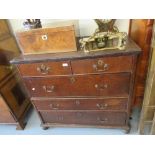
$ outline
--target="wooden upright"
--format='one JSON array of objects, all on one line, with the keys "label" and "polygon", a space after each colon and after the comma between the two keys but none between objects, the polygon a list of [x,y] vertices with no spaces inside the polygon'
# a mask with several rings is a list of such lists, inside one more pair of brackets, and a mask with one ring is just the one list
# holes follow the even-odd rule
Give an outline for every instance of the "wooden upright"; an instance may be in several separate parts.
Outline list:
[{"label": "wooden upright", "polygon": [[134,99],[133,106],[142,106],[143,99],[145,86],[146,82],[148,68],[149,62],[149,58],[151,54],[150,50],[151,46],[152,33],[153,25],[154,20],[152,19],[132,19],[131,21],[130,19],[129,37],[134,40],[137,44],[138,45],[141,47],[142,51],[142,52],[139,58],[138,63],[136,74],[135,95]]},{"label": "wooden upright", "polygon": [[139,126],[139,132],[140,134],[144,134],[146,133],[145,130],[147,126],[150,127],[151,125],[151,128],[149,132],[151,133],[149,134],[155,134],[155,43],[153,43],[153,49],[152,56],[150,60],[150,65],[148,74],[147,79],[145,91],[143,105],[141,113],[140,121]]}]

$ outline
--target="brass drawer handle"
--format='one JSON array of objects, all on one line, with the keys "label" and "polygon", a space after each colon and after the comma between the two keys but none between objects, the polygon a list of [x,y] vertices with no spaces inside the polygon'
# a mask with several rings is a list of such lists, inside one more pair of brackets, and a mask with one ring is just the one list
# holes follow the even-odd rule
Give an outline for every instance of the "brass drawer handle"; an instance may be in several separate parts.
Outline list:
[{"label": "brass drawer handle", "polygon": [[76,106],[79,106],[80,105],[80,101],[78,100],[75,101]]},{"label": "brass drawer handle", "polygon": [[40,65],[42,66],[37,67],[37,71],[41,73],[42,74],[48,74],[50,69],[52,68],[46,66],[43,64]]},{"label": "brass drawer handle", "polygon": [[49,93],[54,92],[54,88],[56,88],[52,85],[53,86],[43,86],[43,89],[47,92]]},{"label": "brass drawer handle", "polygon": [[51,104],[49,105],[51,109],[56,110],[60,109],[59,108],[59,104],[53,105],[55,104]]},{"label": "brass drawer handle", "polygon": [[107,118],[103,118],[97,117],[97,121],[99,121],[101,123],[107,123],[108,121],[108,119]]},{"label": "brass drawer handle", "polygon": [[108,104],[96,104],[96,106],[100,109],[106,109],[108,106]]},{"label": "brass drawer handle", "polygon": [[47,35],[42,35],[41,37],[43,41],[44,39],[44,41],[48,39],[48,36]]},{"label": "brass drawer handle", "polygon": [[105,61],[102,60],[98,60],[97,64],[94,64],[93,67],[95,70],[96,71],[103,72],[107,70],[108,70],[109,65],[103,62]]},{"label": "brass drawer handle", "polygon": [[99,84],[101,85],[95,84],[95,88],[98,89],[103,90],[107,88],[108,88],[108,84]]},{"label": "brass drawer handle", "polygon": [[62,116],[58,116],[57,119],[59,121],[63,121],[64,119],[64,117]]}]

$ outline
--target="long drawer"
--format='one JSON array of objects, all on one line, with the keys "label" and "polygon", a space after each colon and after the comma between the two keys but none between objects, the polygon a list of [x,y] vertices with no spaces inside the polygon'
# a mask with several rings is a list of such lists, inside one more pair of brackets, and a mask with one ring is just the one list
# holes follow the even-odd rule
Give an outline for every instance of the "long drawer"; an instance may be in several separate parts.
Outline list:
[{"label": "long drawer", "polygon": [[19,70],[21,75],[24,76],[46,76],[51,75],[49,76],[54,75],[67,75],[72,74],[71,70],[70,61],[59,61],[57,62],[44,62],[40,63],[24,64],[19,64],[18,67]]},{"label": "long drawer", "polygon": [[73,74],[78,74],[95,73],[100,73],[104,72],[106,73],[115,72],[113,73],[122,72],[131,72],[132,70],[132,56],[118,56],[116,57],[104,57],[92,59],[76,60],[71,61],[72,71],[73,69]]},{"label": "long drawer", "polygon": [[91,98],[81,99],[80,98],[74,99],[68,99],[64,98],[64,99],[59,98],[57,99],[50,99],[34,100],[32,101],[35,106],[39,111],[44,110],[122,110],[122,111],[127,109],[127,104],[128,100],[127,98],[113,99],[101,99]]},{"label": "long drawer", "polygon": [[115,125],[125,125],[127,116],[126,113],[122,112],[111,112],[93,111],[87,111],[75,112],[57,111],[41,111],[39,112],[41,116],[44,123],[50,123],[67,124],[72,124],[89,125],[108,125],[106,126]]},{"label": "long drawer", "polygon": [[60,77],[46,78],[25,78],[24,80],[31,97],[45,97],[66,96],[109,96],[113,97],[118,96],[127,97],[129,93],[130,79],[130,73],[123,73],[119,74],[108,74],[92,75],[74,76]]}]

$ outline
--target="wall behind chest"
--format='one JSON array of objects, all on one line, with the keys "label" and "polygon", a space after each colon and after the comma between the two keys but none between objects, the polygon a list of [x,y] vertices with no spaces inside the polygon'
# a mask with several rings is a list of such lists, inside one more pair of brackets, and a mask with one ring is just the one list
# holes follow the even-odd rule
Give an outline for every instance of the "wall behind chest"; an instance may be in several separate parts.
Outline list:
[{"label": "wall behind chest", "polygon": [[[81,20],[73,19],[69,20],[61,19],[41,19],[42,25],[43,27],[58,26],[63,26],[67,25],[74,24],[76,29],[76,35],[79,36],[87,36],[92,35],[97,27],[96,23],[91,19],[79,19]],[[9,21],[10,25],[12,28],[13,32],[15,32],[22,29],[23,27],[23,22],[26,20],[24,19],[10,19]],[[119,29],[120,31],[127,32],[128,34],[129,24],[129,19],[118,19],[115,24]]]}]

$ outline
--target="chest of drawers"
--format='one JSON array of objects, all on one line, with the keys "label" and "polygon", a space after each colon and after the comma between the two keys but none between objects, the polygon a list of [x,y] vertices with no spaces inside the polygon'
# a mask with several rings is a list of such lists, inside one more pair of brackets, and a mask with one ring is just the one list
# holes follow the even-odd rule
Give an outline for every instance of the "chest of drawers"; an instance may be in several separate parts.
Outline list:
[{"label": "chest of drawers", "polygon": [[117,128],[122,128],[129,132],[129,120],[132,100],[134,93],[134,82],[137,59],[137,57],[140,51],[139,47],[129,39],[126,49],[124,51],[114,50],[102,51],[86,54],[81,51],[76,52],[53,54],[32,55],[22,56],[10,61],[17,66],[24,83],[26,87],[32,102],[41,120],[41,126],[45,129],[51,126],[75,126],[94,127]]}]

